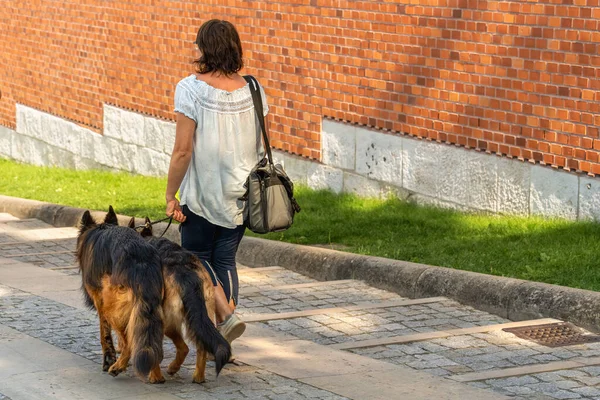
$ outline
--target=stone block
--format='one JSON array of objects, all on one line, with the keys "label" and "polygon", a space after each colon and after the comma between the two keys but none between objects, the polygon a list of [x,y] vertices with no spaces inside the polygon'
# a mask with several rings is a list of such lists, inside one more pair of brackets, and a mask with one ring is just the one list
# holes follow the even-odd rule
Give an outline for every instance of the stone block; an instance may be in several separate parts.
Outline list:
[{"label": "stone block", "polygon": [[162,176],[167,175],[170,161],[170,157],[165,154],[161,151],[157,151],[147,148],[137,148],[137,155],[134,160],[133,168],[133,172],[148,176]]},{"label": "stone block", "polygon": [[532,165],[516,160],[497,157],[498,183],[498,193],[497,212],[509,214],[522,215],[529,215],[529,194]]},{"label": "stone block", "polygon": [[0,156],[5,156],[3,157],[11,158],[12,143],[13,137],[16,133],[11,129],[0,125]]},{"label": "stone block", "polygon": [[380,183],[378,181],[372,180],[360,175],[353,174],[348,172],[343,172],[343,191],[348,193],[352,193],[360,196],[367,197],[381,197],[382,192]]},{"label": "stone block", "polygon": [[32,108],[17,104],[16,121],[17,124],[16,129],[17,132],[24,135],[39,139],[43,139],[44,134],[42,121],[42,117],[47,114],[41,112]]},{"label": "stone block", "polygon": [[466,160],[467,181],[464,190],[466,191],[467,199],[465,205],[471,208],[481,210],[496,212],[498,201],[498,190],[497,179],[498,175],[497,166],[497,157],[483,153],[472,151],[464,151]]},{"label": "stone block", "polygon": [[570,219],[576,219],[577,215],[578,187],[578,178],[575,174],[554,170],[548,167],[538,166],[533,166],[531,171],[530,202],[530,211],[532,215],[539,215],[547,217],[556,217]]},{"label": "stone block", "polygon": [[469,180],[471,175],[468,169],[468,159],[472,158],[474,154],[472,151],[445,144],[435,143],[440,149],[440,153],[438,157],[437,178],[438,197],[443,200],[462,205],[467,205],[470,191],[469,184]]},{"label": "stone block", "polygon": [[49,144],[57,146],[60,144],[63,139],[64,123],[66,121],[46,113],[42,113],[41,116],[42,129],[43,131],[40,136],[39,139]]},{"label": "stone block", "polygon": [[407,199],[407,200],[416,204],[425,205],[451,210],[461,211],[463,212],[474,211],[466,206],[443,200],[434,197],[423,195],[416,193],[412,193]]},{"label": "stone block", "polygon": [[66,150],[54,146],[46,146],[47,156],[47,166],[66,168],[72,169],[75,168],[74,154]]},{"label": "stone block", "polygon": [[407,200],[412,194],[410,191],[404,188],[391,185],[383,183],[384,184],[380,184],[381,190],[381,198],[397,198],[403,200]]},{"label": "stone block", "polygon": [[334,168],[320,164],[313,163],[308,167],[307,176],[307,182],[308,186],[314,189],[329,189],[336,193],[341,193],[343,189],[343,170]]},{"label": "stone block", "polygon": [[172,153],[175,141],[176,131],[176,125],[174,122],[161,120],[157,120],[159,125],[162,138],[163,147],[162,151],[170,156]]},{"label": "stone block", "polygon": [[28,108],[19,104],[16,104],[16,115],[15,113],[16,121],[16,131],[29,136],[31,135],[28,133],[29,127],[28,128],[27,112]]},{"label": "stone block", "polygon": [[80,155],[82,151],[82,139],[85,134],[90,131],[74,123],[68,121],[60,120],[64,122],[63,124],[62,137],[61,142],[57,146],[66,150],[74,154]]},{"label": "stone block", "polygon": [[102,145],[102,139],[106,137],[93,131],[87,131],[84,135],[82,132],[81,141],[81,151],[79,155],[83,158],[89,159],[91,160],[95,160],[95,145]]},{"label": "stone block", "polygon": [[40,166],[47,165],[48,158],[47,153],[47,144],[36,139],[20,134],[15,134],[11,144],[11,155],[13,159],[24,162]]},{"label": "stone block", "polygon": [[138,153],[139,147],[134,145],[121,142],[117,142],[117,144],[113,146],[112,150],[114,154],[116,159],[116,163],[113,167],[123,171],[134,172],[135,168],[135,164],[138,159]]},{"label": "stone block", "polygon": [[145,147],[153,150],[163,152],[165,147],[164,140],[164,136],[161,131],[162,127],[159,120],[155,118],[149,117],[145,117],[144,125]]},{"label": "stone block", "polygon": [[74,154],[73,159],[74,168],[77,170],[99,169],[102,169],[101,165],[94,161],[88,158],[86,158],[79,156],[75,155]]},{"label": "stone block", "polygon": [[278,151],[273,151],[274,158],[279,158],[283,161],[283,165],[286,172],[294,184],[300,184],[307,185],[307,180],[309,167],[315,163],[301,157]]},{"label": "stone block", "polygon": [[135,144],[141,146],[145,146],[144,127],[146,118],[141,114],[129,111],[121,110],[120,115],[120,121],[122,140],[127,143]]},{"label": "stone block", "polygon": [[333,121],[325,118],[323,122],[321,137],[322,149],[322,160],[324,164],[329,166],[351,170],[355,170],[355,159],[356,127],[351,124]]},{"label": "stone block", "polygon": [[94,155],[93,160],[112,169],[116,169],[120,170],[134,172],[134,162],[136,161],[138,150],[137,146],[121,142],[111,138],[106,138],[98,135],[93,138],[94,146]]},{"label": "stone block", "polygon": [[120,140],[122,140],[123,136],[121,132],[121,109],[107,105],[104,105],[103,112],[103,134],[104,136]]},{"label": "stone block", "polygon": [[107,148],[106,143],[118,144],[118,141],[105,136],[99,135],[95,135],[90,138],[91,142],[87,148],[92,151],[92,156],[88,157],[87,150],[82,153],[83,157],[90,158],[102,165],[107,166],[114,166],[116,163],[111,150]]},{"label": "stone block", "polygon": [[447,149],[439,144],[415,139],[406,138],[403,143],[403,186],[410,191],[434,198],[438,197],[439,193],[439,178],[445,171],[438,170],[440,166],[439,160]]},{"label": "stone block", "polygon": [[369,178],[388,183],[400,187],[402,186],[402,151],[404,138],[364,128],[356,128],[356,172]]},{"label": "stone block", "polygon": [[600,220],[600,178],[594,178],[581,176],[579,179],[579,219],[587,219]]}]

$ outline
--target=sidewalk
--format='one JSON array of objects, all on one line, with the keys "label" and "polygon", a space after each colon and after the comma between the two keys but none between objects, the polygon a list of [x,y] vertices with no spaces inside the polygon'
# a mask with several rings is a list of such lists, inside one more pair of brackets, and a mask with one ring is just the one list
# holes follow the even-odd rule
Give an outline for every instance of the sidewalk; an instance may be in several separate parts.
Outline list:
[{"label": "sidewalk", "polygon": [[[354,398],[386,399],[397,398],[424,399],[501,399],[501,396],[410,369],[320,345],[266,328],[251,325],[246,334],[234,344],[241,366],[229,365],[217,382],[212,369],[209,373],[208,383],[201,385],[192,384],[190,370],[193,366],[193,357],[189,356],[184,371],[164,385],[156,386],[141,383],[134,378],[123,376],[115,379],[101,372],[96,319],[94,313],[85,310],[79,294],[80,280],[73,263],[73,257],[68,248],[73,249],[75,229],[57,229],[55,237],[49,233],[56,229],[36,220],[16,220],[5,214],[0,216],[0,345],[0,393],[12,399],[153,399],[200,398],[224,399],[243,398],[310,398],[331,399]],[[173,357],[173,348],[169,344],[165,359]]]},{"label": "sidewalk", "polygon": [[[553,322],[547,319],[516,323],[466,306],[444,297],[409,299],[351,279],[321,282],[278,266],[251,268],[240,266],[241,305],[238,311],[248,323],[247,332],[233,344],[240,365],[228,364],[217,381],[212,366],[207,369],[207,382],[201,385],[190,383],[195,360],[191,351],[182,370],[163,385],[147,385],[128,374],[113,378],[102,372],[97,317],[83,306],[80,293],[81,282],[73,255],[76,228],[55,228],[36,219],[19,220],[7,214],[0,214],[0,399],[188,399],[383,399],[490,400],[511,398],[525,400],[568,399],[600,399],[600,343],[594,343],[558,348],[544,347],[502,331],[504,327]],[[174,346],[165,340],[165,367],[174,355]]]}]

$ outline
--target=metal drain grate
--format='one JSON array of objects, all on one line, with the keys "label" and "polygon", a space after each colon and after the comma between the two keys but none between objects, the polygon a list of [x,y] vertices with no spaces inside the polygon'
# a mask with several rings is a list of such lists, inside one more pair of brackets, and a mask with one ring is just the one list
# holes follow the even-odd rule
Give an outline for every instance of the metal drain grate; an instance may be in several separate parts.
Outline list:
[{"label": "metal drain grate", "polygon": [[539,344],[549,347],[558,347],[596,342],[600,342],[600,336],[590,334],[575,326],[569,323],[561,322],[559,323],[503,329],[503,331],[511,333],[522,339],[530,340]]}]

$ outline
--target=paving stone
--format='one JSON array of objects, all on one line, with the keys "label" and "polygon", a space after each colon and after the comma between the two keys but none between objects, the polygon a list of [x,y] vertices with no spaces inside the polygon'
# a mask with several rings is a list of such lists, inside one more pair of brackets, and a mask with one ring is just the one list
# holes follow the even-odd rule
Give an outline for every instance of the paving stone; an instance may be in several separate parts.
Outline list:
[{"label": "paving stone", "polygon": [[580,395],[588,397],[600,397],[600,389],[593,387],[586,386],[586,387],[573,388],[572,391]]},{"label": "paving stone", "polygon": [[491,386],[498,387],[522,386],[534,384],[537,384],[539,381],[535,378],[531,376],[525,376],[521,377],[512,377],[503,379],[489,380],[485,382],[491,385]]},{"label": "paving stone", "polygon": [[585,373],[591,375],[589,376],[595,377],[600,376],[600,366],[587,366],[589,367],[584,367],[579,370]]},{"label": "paving stone", "polygon": [[[97,318],[94,313],[78,309],[37,296],[20,293],[14,290],[5,290],[5,286],[0,286],[3,292],[12,294],[0,296],[0,324],[7,326],[100,364],[101,356]],[[183,370],[187,375],[185,379],[177,378],[169,379],[169,384],[161,387],[166,392],[182,398],[219,399],[276,398],[284,398],[272,390],[282,383],[295,389],[289,394],[294,398],[303,399],[345,399],[326,391],[320,390],[304,384],[253,368],[244,370],[245,367],[227,366],[219,377],[218,386],[214,378],[214,366],[212,362],[207,368],[207,379],[213,379],[200,387],[189,383],[194,365],[194,357],[187,357]],[[164,369],[174,357],[175,349],[170,341],[165,341],[165,358],[162,364]],[[17,318],[8,318],[4,310],[10,310],[10,314]],[[207,388],[218,395],[211,395],[206,393]],[[126,375],[133,377],[132,371],[128,371]]]}]

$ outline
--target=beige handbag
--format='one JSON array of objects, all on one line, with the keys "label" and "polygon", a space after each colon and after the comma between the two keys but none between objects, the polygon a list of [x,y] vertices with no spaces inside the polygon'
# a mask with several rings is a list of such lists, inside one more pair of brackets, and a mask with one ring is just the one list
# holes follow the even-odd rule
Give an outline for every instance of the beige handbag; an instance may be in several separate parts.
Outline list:
[{"label": "beige handbag", "polygon": [[244,76],[250,87],[253,99],[255,111],[262,131],[265,148],[267,155],[252,169],[245,185],[247,190],[241,200],[245,201],[244,222],[251,231],[261,234],[286,230],[292,225],[295,213],[300,211],[300,207],[293,196],[293,183],[279,164],[274,164],[264,119],[262,99],[258,83],[253,76]]}]

